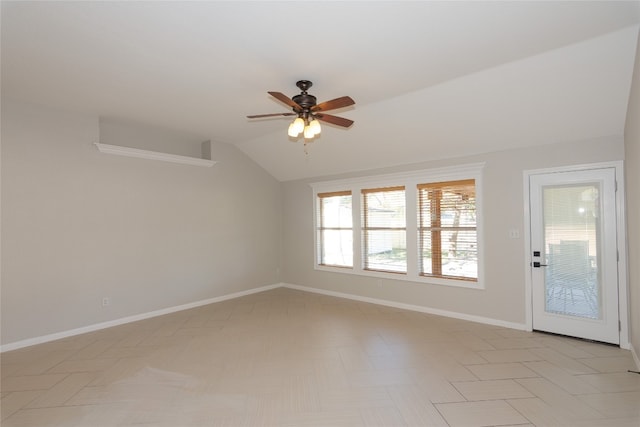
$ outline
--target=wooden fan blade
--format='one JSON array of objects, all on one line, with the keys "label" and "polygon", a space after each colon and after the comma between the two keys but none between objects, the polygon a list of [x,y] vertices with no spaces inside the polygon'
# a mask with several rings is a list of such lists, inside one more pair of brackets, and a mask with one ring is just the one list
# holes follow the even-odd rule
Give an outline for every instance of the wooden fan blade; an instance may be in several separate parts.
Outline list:
[{"label": "wooden fan blade", "polygon": [[311,108],[311,111],[315,112],[316,111],[326,111],[345,107],[356,104],[354,100],[348,96],[345,96],[328,101],[319,104]]},{"label": "wooden fan blade", "polygon": [[268,92],[270,95],[297,111],[302,111],[302,107],[291,99],[285,95],[279,92]]},{"label": "wooden fan blade", "polygon": [[327,114],[322,113],[318,113],[313,115],[319,120],[329,123],[344,127],[350,127],[354,122],[351,120],[344,118]]},{"label": "wooden fan blade", "polygon": [[276,116],[293,116],[298,114],[292,112],[290,113],[274,113],[266,114],[254,115],[250,115],[246,116],[246,117],[251,119],[256,118],[275,117]]}]

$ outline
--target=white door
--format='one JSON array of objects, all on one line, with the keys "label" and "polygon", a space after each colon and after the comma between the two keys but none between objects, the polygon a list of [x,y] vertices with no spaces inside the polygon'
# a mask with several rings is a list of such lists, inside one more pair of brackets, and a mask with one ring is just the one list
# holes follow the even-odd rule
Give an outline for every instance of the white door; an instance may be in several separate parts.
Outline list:
[{"label": "white door", "polygon": [[616,191],[615,168],[596,169],[530,175],[531,260],[533,319],[533,329],[616,344],[620,343],[618,304],[617,244],[616,237]]}]

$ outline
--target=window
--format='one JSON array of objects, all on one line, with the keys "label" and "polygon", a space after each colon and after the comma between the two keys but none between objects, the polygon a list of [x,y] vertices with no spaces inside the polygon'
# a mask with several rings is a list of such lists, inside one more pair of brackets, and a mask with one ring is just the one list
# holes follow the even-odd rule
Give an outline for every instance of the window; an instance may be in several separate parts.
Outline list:
[{"label": "window", "polygon": [[315,268],[321,270],[434,284],[483,289],[482,270],[482,253],[481,188],[483,163],[404,173],[364,177],[310,184],[314,189],[316,258]]},{"label": "window", "polygon": [[328,266],[349,267],[353,266],[352,198],[350,191],[341,191],[339,192],[321,193],[317,195],[318,201],[318,214],[317,241],[318,243],[317,252],[319,256],[318,264]]},{"label": "window", "polygon": [[390,188],[362,189],[362,205],[363,261],[363,269],[403,273],[407,272],[405,192],[404,187],[388,187]]},{"label": "window", "polygon": [[419,225],[418,229],[420,254],[420,274],[426,276],[477,281],[477,244],[476,221],[475,180],[469,180],[453,181],[424,184],[418,184],[418,205]]}]

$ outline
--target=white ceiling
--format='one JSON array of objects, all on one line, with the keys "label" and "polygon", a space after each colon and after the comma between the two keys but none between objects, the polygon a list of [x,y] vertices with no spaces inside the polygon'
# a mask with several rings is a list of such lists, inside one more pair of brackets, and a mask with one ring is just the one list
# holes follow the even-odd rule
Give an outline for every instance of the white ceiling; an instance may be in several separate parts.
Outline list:
[{"label": "white ceiling", "polygon": [[[622,134],[640,21],[640,1],[499,2],[361,1],[349,2],[245,2],[2,2],[2,96],[117,119],[122,119],[194,133],[218,142],[235,144],[280,181],[326,175],[511,148]],[[280,91],[290,96],[297,95],[296,80],[310,79],[319,102],[349,94],[356,102],[356,106],[330,112],[356,121],[348,130],[324,124],[322,135],[305,154],[301,142],[293,144],[285,134],[290,118],[247,120],[245,115],[289,111],[287,107],[271,98],[266,91]]]}]

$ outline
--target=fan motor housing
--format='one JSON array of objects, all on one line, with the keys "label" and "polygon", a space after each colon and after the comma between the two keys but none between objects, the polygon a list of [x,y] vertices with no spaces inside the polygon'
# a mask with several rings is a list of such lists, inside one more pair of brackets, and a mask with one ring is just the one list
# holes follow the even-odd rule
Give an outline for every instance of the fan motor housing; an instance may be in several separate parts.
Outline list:
[{"label": "fan motor housing", "polygon": [[306,93],[302,93],[302,94],[297,95],[292,98],[293,101],[305,109],[311,108],[311,107],[315,106],[317,102],[317,98],[314,96]]}]

